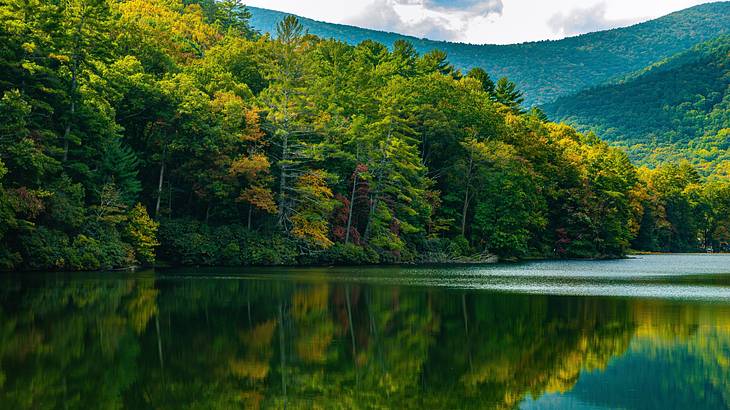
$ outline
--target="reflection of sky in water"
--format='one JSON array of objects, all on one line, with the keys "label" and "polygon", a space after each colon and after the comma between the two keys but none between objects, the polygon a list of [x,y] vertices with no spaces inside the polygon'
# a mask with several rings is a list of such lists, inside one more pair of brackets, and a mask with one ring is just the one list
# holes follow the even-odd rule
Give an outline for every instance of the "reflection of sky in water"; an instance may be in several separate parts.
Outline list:
[{"label": "reflection of sky in water", "polygon": [[583,410],[613,410],[617,407],[596,405],[585,403],[568,393],[563,395],[559,394],[547,394],[542,396],[537,400],[529,398],[520,404],[519,408],[523,410],[556,410],[560,409]]},{"label": "reflection of sky in water", "polygon": [[[687,409],[698,410],[725,409],[729,403],[730,376],[727,372],[727,361],[730,356],[730,326],[716,323],[697,324],[696,331],[689,335],[667,335],[667,329],[643,329],[642,334],[633,339],[627,352],[610,360],[605,369],[583,370],[574,386],[567,392],[550,392],[534,398],[528,395],[518,408],[525,410],[540,409],[627,409],[632,410],[655,409]],[[661,334],[648,335],[646,331]]]},{"label": "reflection of sky in water", "polygon": [[[384,267],[275,269],[276,278],[284,277],[302,280],[319,280],[324,279],[344,282],[486,290],[516,293],[587,296],[609,296],[730,301],[730,255],[681,254],[677,255],[645,255],[619,260],[593,261],[541,261],[513,264],[448,267]],[[215,274],[204,278],[237,279],[242,277],[272,278],[272,270],[248,269]],[[206,270],[194,272],[200,274]]]}]

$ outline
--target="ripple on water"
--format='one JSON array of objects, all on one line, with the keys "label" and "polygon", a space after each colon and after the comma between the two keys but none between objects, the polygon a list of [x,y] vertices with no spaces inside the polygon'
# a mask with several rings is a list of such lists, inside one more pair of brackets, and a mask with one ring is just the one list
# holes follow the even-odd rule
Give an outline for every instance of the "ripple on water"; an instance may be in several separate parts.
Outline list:
[{"label": "ripple on water", "polygon": [[471,266],[390,266],[307,268],[274,268],[239,270],[222,274],[219,269],[208,276],[200,276],[204,271],[195,271],[191,277],[185,274],[184,278],[251,279],[270,280],[291,279],[305,281],[332,280],[342,282],[406,286],[438,287],[532,294],[591,296],[611,296],[711,300],[730,301],[730,255],[686,254],[668,255],[645,255],[616,260],[588,260],[534,261],[521,263]]}]

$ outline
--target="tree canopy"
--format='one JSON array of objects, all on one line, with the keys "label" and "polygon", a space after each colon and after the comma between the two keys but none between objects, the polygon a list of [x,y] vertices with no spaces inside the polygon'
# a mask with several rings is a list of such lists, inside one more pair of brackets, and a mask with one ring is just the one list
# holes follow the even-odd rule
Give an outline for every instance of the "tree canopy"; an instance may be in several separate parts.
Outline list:
[{"label": "tree canopy", "polygon": [[158,257],[170,263],[208,265],[388,262],[474,260],[493,254],[505,259],[528,257],[612,257],[624,255],[632,244],[642,249],[686,250],[727,246],[727,181],[704,184],[687,164],[660,171],[636,170],[625,153],[609,146],[593,134],[584,135],[569,126],[550,123],[541,111],[525,109],[520,84],[502,77],[495,84],[485,70],[473,70],[465,75],[439,50],[418,54],[414,45],[402,40],[391,49],[371,39],[356,45],[312,36],[295,16],[280,20],[273,37],[251,30],[248,10],[237,1],[79,0],[57,3],[11,0],[0,5],[0,186],[0,266],[4,269],[90,270],[153,263]]}]

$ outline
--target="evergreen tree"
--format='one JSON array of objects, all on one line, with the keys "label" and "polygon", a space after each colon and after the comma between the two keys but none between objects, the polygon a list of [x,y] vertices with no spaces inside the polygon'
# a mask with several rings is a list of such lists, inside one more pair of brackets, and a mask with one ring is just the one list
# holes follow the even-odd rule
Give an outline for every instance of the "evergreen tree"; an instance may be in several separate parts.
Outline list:
[{"label": "evergreen tree", "polygon": [[497,83],[494,92],[494,100],[499,103],[507,107],[515,113],[519,114],[522,113],[522,109],[521,105],[524,101],[523,95],[517,88],[516,84],[505,77],[501,77]]},{"label": "evergreen tree", "polygon": [[481,85],[483,91],[487,93],[490,97],[495,98],[496,85],[491,78],[488,73],[481,68],[475,67],[470,70],[467,74],[467,78],[472,78],[478,81]]}]

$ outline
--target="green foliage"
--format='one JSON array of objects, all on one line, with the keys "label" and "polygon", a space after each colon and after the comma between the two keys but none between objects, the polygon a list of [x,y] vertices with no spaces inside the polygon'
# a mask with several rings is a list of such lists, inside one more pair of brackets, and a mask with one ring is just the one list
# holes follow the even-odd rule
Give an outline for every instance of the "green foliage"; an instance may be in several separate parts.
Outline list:
[{"label": "green foliage", "polygon": [[495,87],[493,97],[495,101],[509,108],[514,112],[518,114],[521,113],[521,106],[524,101],[524,99],[521,92],[516,89],[516,84],[505,77],[500,78]]},{"label": "green foliage", "polygon": [[494,95],[496,85],[491,78],[488,73],[479,67],[475,67],[470,70],[467,74],[467,78],[472,78],[478,81],[481,85],[483,91],[490,95]]},{"label": "green foliage", "polygon": [[210,227],[197,221],[181,219],[183,220],[163,220],[160,226],[159,235],[161,245],[159,253],[159,258],[172,263],[185,265],[224,266],[267,265],[289,265],[294,264],[299,253],[293,240],[278,234],[262,234],[249,230],[244,226],[232,224],[219,227]]},{"label": "green foliage", "polygon": [[207,0],[200,0],[196,1],[185,1],[191,3],[198,3],[204,8],[208,21],[219,27],[223,33],[233,29],[237,34],[247,38],[254,38],[258,33],[250,26],[249,21],[251,17],[251,13],[241,0],[223,0],[219,1]]},{"label": "green foliage", "polygon": [[332,265],[366,265],[379,263],[380,259],[379,254],[373,248],[360,246],[350,243],[346,244],[340,243],[336,243],[324,252],[315,256],[312,262],[317,264]]},{"label": "green foliage", "polygon": [[636,249],[655,251],[684,252],[702,250],[726,251],[730,249],[730,238],[728,234],[728,219],[726,211],[730,202],[728,195],[730,184],[726,181],[715,181],[701,184],[697,171],[687,162],[678,164],[667,164],[654,170],[642,169],[640,173],[644,214],[638,234],[633,244]]},{"label": "green foliage", "polygon": [[619,81],[584,91],[570,97],[565,97],[545,106],[545,110],[551,118],[567,122],[582,130],[591,130],[612,143],[626,148],[634,161],[640,164],[654,166],[668,162],[678,162],[684,159],[689,160],[699,168],[705,176],[721,170],[730,159],[727,152],[730,123],[730,67],[727,56],[730,51],[730,36],[721,36],[623,78]]},{"label": "green foliage", "polygon": [[120,266],[128,266],[133,260],[133,250],[116,235],[112,231],[110,235],[97,239],[80,234],[71,240],[66,234],[60,231],[40,227],[19,237],[22,255],[25,262],[21,267],[34,270],[95,270],[108,269]]},{"label": "green foliage", "polygon": [[[481,67],[495,77],[507,76],[523,90],[528,105],[548,103],[561,96],[570,95],[583,89],[599,85],[690,48],[696,44],[730,32],[730,5],[726,1],[701,5],[633,26],[592,33],[556,41],[542,41],[508,45],[478,45],[435,41],[385,32],[300,18],[303,25],[311,33],[325,39],[333,38],[354,45],[369,40],[378,42],[390,47],[400,40],[409,41],[418,53],[424,54],[435,49],[443,50],[456,68],[466,71],[475,67]],[[250,7],[252,14],[251,25],[262,32],[274,33],[276,24],[284,18],[285,14],[277,11]]]},{"label": "green foliage", "polygon": [[138,169],[139,161],[133,150],[127,146],[123,146],[119,140],[114,139],[106,148],[101,160],[101,167],[98,171],[99,175],[104,179],[104,183],[113,183],[119,188],[121,200],[127,205],[131,205],[137,198],[142,189],[141,183],[138,178]]},{"label": "green foliage", "polygon": [[[279,265],[299,263],[397,263],[413,261],[535,257],[613,257],[623,255],[630,246],[676,250],[711,246],[721,250],[726,237],[725,190],[717,183],[704,185],[697,175],[689,182],[660,173],[637,182],[637,171],[623,153],[569,127],[550,123],[541,110],[522,107],[534,89],[511,76],[494,83],[485,69],[472,68],[465,77],[444,51],[420,49],[417,42],[397,41],[392,48],[371,40],[352,45],[307,34],[307,24],[291,16],[276,24],[274,36],[252,33],[247,9],[237,1],[76,0],[59,3],[11,0],[0,5],[0,214],[0,264],[3,269],[55,269],[92,270],[154,264],[157,255],[168,263],[190,265]],[[717,53],[725,47],[720,39],[681,58],[687,63],[714,62],[704,72],[723,72]],[[724,129],[705,135],[721,149],[727,136]],[[693,18],[725,6],[711,5],[685,12]],[[681,13],[640,27],[657,28],[669,21],[683,21]],[[665,73],[680,63],[665,63],[648,72]],[[598,37],[594,35],[554,44],[581,43]],[[557,94],[571,88],[557,79]],[[722,123],[724,110],[714,109],[713,117]],[[638,41],[635,50],[656,42]],[[722,182],[722,166],[713,179]],[[652,54],[668,52],[674,43]],[[555,67],[531,62],[530,67]]]},{"label": "green foliage", "polygon": [[[481,194],[485,196],[476,203],[472,231],[473,241],[478,243],[498,254],[506,257],[527,255],[531,229],[545,224],[535,187],[529,174],[521,174],[516,170],[506,170],[490,175],[489,183]],[[510,174],[515,171],[519,173]]]},{"label": "green foliage", "polygon": [[155,249],[159,244],[156,239],[156,236],[159,224],[150,218],[145,207],[138,202],[131,210],[127,217],[125,232],[135,252],[137,259],[144,264],[153,264],[155,260]]}]

